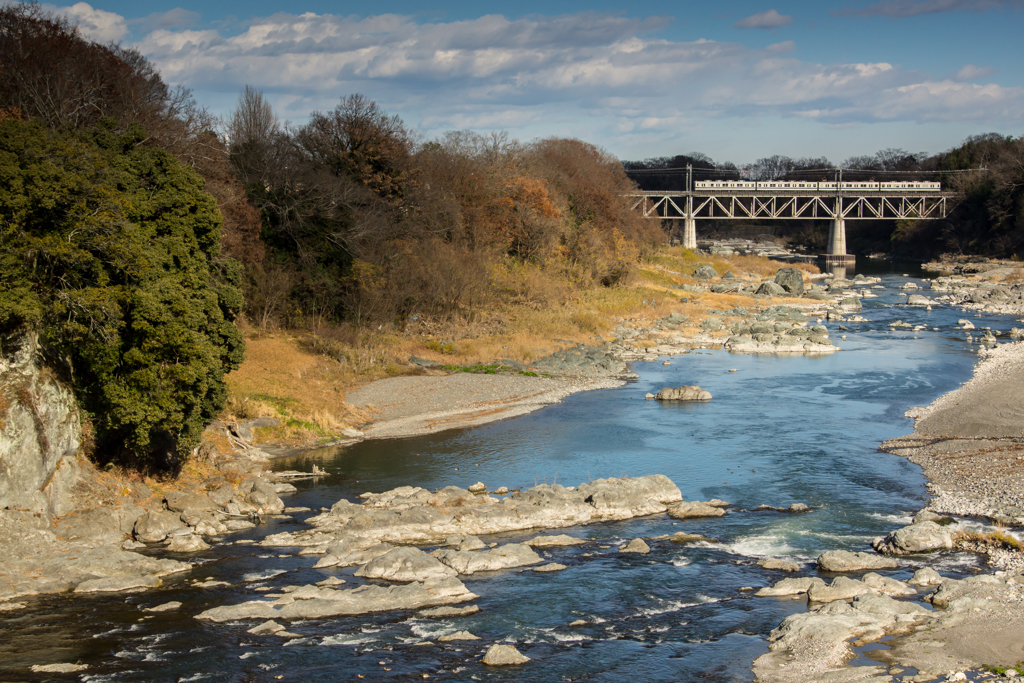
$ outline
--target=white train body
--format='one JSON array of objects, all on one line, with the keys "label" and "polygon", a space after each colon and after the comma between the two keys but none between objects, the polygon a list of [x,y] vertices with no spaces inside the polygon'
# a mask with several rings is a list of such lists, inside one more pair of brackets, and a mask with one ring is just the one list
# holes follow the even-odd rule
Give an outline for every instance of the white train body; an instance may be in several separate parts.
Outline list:
[{"label": "white train body", "polygon": [[694,188],[700,190],[746,190],[761,191],[798,190],[818,192],[853,191],[884,191],[937,192],[941,191],[941,183],[929,181],[856,182],[847,182],[775,181],[713,180],[711,181],[695,181]]}]

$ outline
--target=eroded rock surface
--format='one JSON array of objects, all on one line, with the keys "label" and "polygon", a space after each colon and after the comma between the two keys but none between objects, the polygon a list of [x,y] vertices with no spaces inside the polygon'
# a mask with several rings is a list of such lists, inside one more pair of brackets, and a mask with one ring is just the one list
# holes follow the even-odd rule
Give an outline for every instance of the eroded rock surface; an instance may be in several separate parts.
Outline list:
[{"label": "eroded rock surface", "polygon": [[897,529],[883,538],[878,538],[873,541],[872,546],[881,553],[893,555],[925,552],[942,549],[952,549],[954,544],[953,534],[956,529],[928,521]]},{"label": "eroded rock surface", "polygon": [[400,547],[391,550],[373,559],[355,572],[355,576],[383,579],[395,581],[421,581],[451,577],[456,575],[455,570],[446,566],[430,555],[417,548],[411,547]]},{"label": "eroded rock surface", "polygon": [[663,474],[626,479],[600,479],[573,487],[546,484],[513,493],[500,500],[488,495],[476,495],[457,487],[447,487],[435,492],[416,487],[404,487],[379,494],[364,494],[362,505],[340,500],[330,511],[307,520],[314,529],[270,536],[261,543],[268,546],[307,547],[311,553],[334,554],[330,544],[341,542],[364,548],[380,542],[424,545],[445,543],[448,536],[489,534],[530,529],[560,528],[605,521],[619,520],[665,512],[670,504],[681,500],[679,489]]},{"label": "eroded rock surface", "polygon": [[435,551],[431,554],[442,563],[462,575],[469,575],[482,571],[492,571],[536,564],[544,561],[532,548],[524,544],[507,544],[485,551],[463,551],[444,549]]},{"label": "eroded rock surface", "polygon": [[391,610],[412,610],[473,600],[478,596],[469,591],[457,578],[445,578],[388,587],[367,585],[345,590],[304,586],[297,591],[276,596],[268,594],[267,599],[250,601],[235,605],[227,605],[207,610],[194,617],[201,620],[220,622],[242,619],[287,619],[313,619],[344,615],[352,615]]},{"label": "eroded rock surface", "polygon": [[853,552],[842,550],[834,550],[823,553],[817,560],[819,566],[822,570],[830,572],[854,572],[878,569],[893,569],[899,567],[899,563],[894,559],[871,553],[861,552]]}]

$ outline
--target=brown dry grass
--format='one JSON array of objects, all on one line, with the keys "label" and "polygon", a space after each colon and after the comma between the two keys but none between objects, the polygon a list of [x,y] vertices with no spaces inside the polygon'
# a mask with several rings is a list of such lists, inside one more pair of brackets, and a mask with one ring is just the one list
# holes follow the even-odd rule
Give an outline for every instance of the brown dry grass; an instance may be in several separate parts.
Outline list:
[{"label": "brown dry grass", "polygon": [[[680,284],[696,282],[688,276],[699,264],[708,263],[721,273],[731,270],[742,278],[751,272],[767,278],[784,264],[759,257],[699,257],[676,246],[664,249],[638,269],[630,284],[560,293],[547,299],[536,291],[474,315],[472,320],[459,323],[418,320],[402,330],[384,327],[370,331],[345,328],[321,329],[318,333],[294,331],[258,335],[249,330],[245,363],[227,378],[230,396],[224,419],[248,419],[265,416],[285,417],[285,427],[258,430],[259,439],[309,443],[337,434],[344,425],[358,426],[372,417],[344,402],[345,392],[358,384],[388,376],[429,372],[408,365],[408,358],[414,355],[446,365],[477,365],[507,359],[527,363],[570,345],[609,339],[615,326],[627,320],[650,321],[678,312],[689,317],[695,326],[716,311],[725,311],[738,306],[753,307],[750,297],[733,294],[689,293],[677,288]],[[505,273],[511,289],[513,275],[535,289],[545,284],[525,268],[523,273]],[[810,264],[795,264],[806,272],[818,272]],[[773,299],[771,304],[792,303],[797,300]]]},{"label": "brown dry grass", "polygon": [[798,262],[785,264],[762,257],[746,255],[739,255],[726,257],[698,254],[693,251],[676,246],[663,248],[654,256],[649,259],[650,265],[658,265],[686,276],[690,275],[701,265],[711,265],[720,275],[731,269],[739,278],[753,272],[759,277],[770,277],[781,267],[790,266],[809,274],[820,274],[820,269],[813,264]]},{"label": "brown dry grass", "polygon": [[307,442],[310,436],[321,437],[337,434],[343,426],[366,421],[365,414],[344,402],[344,390],[366,378],[340,360],[310,350],[312,334],[307,333],[279,333],[249,337],[247,341],[246,358],[240,368],[226,376],[230,395],[224,419],[248,419],[269,416],[285,418],[285,427],[266,435],[285,440],[294,437]]}]

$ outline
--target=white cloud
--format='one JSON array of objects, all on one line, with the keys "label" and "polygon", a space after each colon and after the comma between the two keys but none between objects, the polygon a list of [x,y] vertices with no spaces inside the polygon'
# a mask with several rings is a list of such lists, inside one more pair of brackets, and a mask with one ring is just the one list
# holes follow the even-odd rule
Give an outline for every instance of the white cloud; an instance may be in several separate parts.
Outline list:
[{"label": "white cloud", "polygon": [[47,4],[40,5],[43,9],[67,16],[69,20],[77,24],[82,34],[86,37],[101,43],[118,42],[128,34],[128,24],[124,17],[118,14],[94,8],[85,2],[80,2],[68,7],[58,7]]},{"label": "white cloud", "polygon": [[164,12],[153,13],[143,18],[128,21],[130,25],[141,27],[144,31],[151,31],[157,29],[188,28],[196,24],[201,17],[198,13],[178,7]]},{"label": "white cloud", "polygon": [[997,71],[992,67],[983,67],[971,64],[967,64],[956,72],[953,78],[958,81],[970,81],[990,77]]},{"label": "white cloud", "polygon": [[690,130],[726,123],[736,132],[769,120],[816,121],[828,126],[880,122],[977,122],[988,127],[1020,124],[1024,118],[1024,88],[979,82],[992,72],[971,64],[945,79],[882,62],[820,64],[798,59],[792,40],[757,49],[737,42],[667,40],[656,35],[668,20],[585,13],[546,18],[509,19],[495,14],[465,21],[424,23],[407,16],[344,17],[309,13],[301,15],[280,14],[253,20],[238,34],[218,29],[161,28],[144,37],[136,46],[152,59],[168,82],[182,84],[223,101],[248,83],[264,90],[283,116],[301,122],[314,109],[331,109],[344,94],[363,93],[429,135],[446,129],[507,127],[516,136],[564,134],[602,136],[608,145],[642,135],[674,140],[683,124]]},{"label": "white cloud", "polygon": [[735,23],[734,27],[746,29],[752,28],[763,29],[771,29],[778,28],[792,24],[792,17],[788,15],[780,15],[774,8],[766,11],[749,16]]}]

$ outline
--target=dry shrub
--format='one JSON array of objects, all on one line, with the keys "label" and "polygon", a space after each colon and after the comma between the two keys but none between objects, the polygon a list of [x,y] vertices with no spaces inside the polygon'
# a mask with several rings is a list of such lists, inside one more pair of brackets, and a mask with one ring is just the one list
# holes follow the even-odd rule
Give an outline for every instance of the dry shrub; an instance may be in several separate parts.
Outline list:
[{"label": "dry shrub", "polygon": [[393,241],[379,245],[362,260],[356,261],[352,270],[352,288],[348,305],[356,324],[402,320],[424,314],[444,321],[469,316],[489,300],[489,281],[493,251],[475,250],[435,238],[418,241]]},{"label": "dry shrub", "polygon": [[504,304],[522,305],[534,308],[549,307],[561,302],[567,297],[568,291],[565,282],[537,264],[504,257],[493,265],[491,273],[491,288],[496,299]]},{"label": "dry shrub", "polygon": [[582,331],[595,334],[604,329],[608,326],[607,321],[600,317],[593,310],[581,311],[575,313],[570,316],[570,320]]},{"label": "dry shrub", "polygon": [[293,290],[299,281],[299,276],[292,267],[268,260],[262,263],[250,265],[246,269],[246,295],[247,315],[258,328],[263,331],[277,327],[287,307]]},{"label": "dry shrub", "polygon": [[280,414],[279,410],[269,403],[259,399],[246,396],[229,395],[223,414],[226,419],[243,420],[256,419],[262,417],[273,417]]}]

